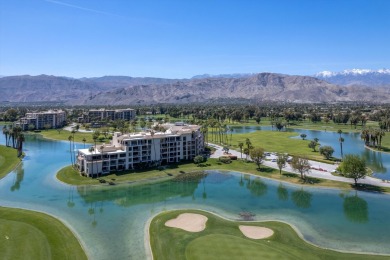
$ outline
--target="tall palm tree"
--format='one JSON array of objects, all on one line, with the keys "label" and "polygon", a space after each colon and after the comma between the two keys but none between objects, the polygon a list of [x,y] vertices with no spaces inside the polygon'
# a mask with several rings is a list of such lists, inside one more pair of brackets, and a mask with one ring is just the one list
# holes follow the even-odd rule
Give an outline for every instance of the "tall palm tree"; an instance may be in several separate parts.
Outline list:
[{"label": "tall palm tree", "polygon": [[156,155],[156,150],[154,140],[155,131],[153,130],[152,129],[150,133],[152,140],[152,145],[154,150],[154,154],[155,160],[157,156]]},{"label": "tall palm tree", "polygon": [[246,155],[246,159],[248,159],[248,155],[249,155],[252,144],[249,138],[248,139],[247,137],[245,142],[247,146],[247,149],[248,153]]},{"label": "tall palm tree", "polygon": [[5,144],[8,148],[9,144],[8,139],[9,131],[8,127],[4,126],[3,127],[2,131],[5,136],[5,142],[6,142]]},{"label": "tall palm tree", "polygon": [[72,168],[74,166],[73,162],[72,147],[72,140],[73,138],[70,134],[68,138],[70,147],[70,154]]},{"label": "tall palm tree", "polygon": [[340,148],[341,154],[341,159],[343,159],[343,145],[344,139],[342,136],[341,138],[342,130],[340,129],[337,131],[339,135]]},{"label": "tall palm tree", "polygon": [[22,156],[23,144],[23,143],[25,140],[24,134],[23,133],[19,133],[17,139],[17,155],[18,157]]},{"label": "tall palm tree", "polygon": [[82,140],[82,141],[84,145],[84,149],[85,147],[86,139],[85,136]]},{"label": "tall palm tree", "polygon": [[238,145],[240,148],[241,158],[242,160],[242,152],[244,143],[243,142],[239,142]]},{"label": "tall palm tree", "polygon": [[[89,149],[90,154],[91,152],[92,161],[92,165],[91,170],[92,168],[92,173],[93,173],[94,159],[93,154],[92,154],[94,150],[94,148],[92,145]],[[90,174],[89,172],[88,174]]]},{"label": "tall palm tree", "polygon": [[[99,135],[95,134],[94,133],[93,138],[95,146],[94,144],[94,150],[93,150],[96,155],[96,151],[97,143],[98,136]],[[97,172],[99,170],[96,170],[96,174]]]},{"label": "tall palm tree", "polygon": [[75,144],[74,139],[75,141],[75,136],[76,130],[73,129],[71,132],[72,133],[72,137],[73,145],[72,145],[73,147],[72,154],[74,158],[73,161],[75,165],[77,163],[75,163],[76,161],[75,154],[74,150],[75,152]]}]

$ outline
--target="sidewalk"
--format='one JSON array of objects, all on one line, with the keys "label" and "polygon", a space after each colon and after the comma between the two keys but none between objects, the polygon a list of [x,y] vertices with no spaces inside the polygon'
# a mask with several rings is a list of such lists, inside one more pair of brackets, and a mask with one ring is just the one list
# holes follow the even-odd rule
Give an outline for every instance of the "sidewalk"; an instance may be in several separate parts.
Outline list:
[{"label": "sidewalk", "polygon": [[[330,173],[337,168],[337,165],[330,164],[309,160],[309,162],[313,168],[317,168],[311,170],[308,176],[318,178],[331,180],[349,183],[354,183],[354,179],[339,176],[335,176]],[[375,178],[371,177],[367,177],[364,179],[359,179],[358,183],[378,186],[385,187],[390,187],[390,183],[384,182],[380,179]],[[271,153],[271,155],[266,157],[267,160],[264,160],[262,164],[271,168],[278,169],[276,162],[272,162],[272,159],[276,159],[277,157],[276,155]],[[218,158],[224,155],[223,147],[212,143],[207,144],[217,149],[209,158]],[[286,167],[282,170],[291,173],[298,174],[300,173],[295,172],[289,164],[286,164]],[[230,154],[237,156],[237,158],[241,158],[241,152],[234,150],[229,150]],[[242,158],[246,157],[244,153]],[[321,170],[317,170],[315,169],[323,169]]]}]

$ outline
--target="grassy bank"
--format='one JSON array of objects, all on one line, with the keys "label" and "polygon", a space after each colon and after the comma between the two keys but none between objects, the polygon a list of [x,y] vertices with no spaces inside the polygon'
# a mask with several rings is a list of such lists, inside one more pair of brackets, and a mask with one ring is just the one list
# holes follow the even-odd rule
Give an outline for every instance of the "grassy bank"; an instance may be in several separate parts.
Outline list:
[{"label": "grassy bank", "polygon": [[[57,140],[61,140],[68,141],[69,136],[73,135],[70,131],[64,130],[63,130],[59,132],[57,130],[53,129],[48,129],[50,130],[42,130],[42,131],[38,133],[28,132],[28,134],[39,134],[43,136],[45,138]],[[94,142],[92,137],[93,137],[92,133],[77,132],[74,134],[74,141],[76,142],[83,143],[83,140],[85,137],[86,141],[86,148],[88,144],[93,144]],[[102,142],[108,143],[110,141],[107,139]],[[98,141],[98,144],[103,143]]]},{"label": "grassy bank", "polygon": [[17,157],[17,150],[13,148],[0,145],[0,180],[4,177],[11,171],[20,163],[21,159]]},{"label": "grassy bank", "polygon": [[[207,212],[196,210],[179,210],[177,211],[163,212],[154,218],[151,222],[149,231],[150,235],[150,241],[154,259],[245,259],[355,259],[389,259],[385,256],[380,256],[346,253],[342,253],[317,247],[303,241],[297,234],[292,227],[286,224],[274,221],[264,222],[236,222],[223,219],[213,214]],[[166,227],[165,222],[176,217],[180,214],[186,212],[202,214],[208,218],[206,225],[206,229],[200,232],[193,233],[175,228]],[[274,231],[274,235],[268,238],[256,240],[245,237],[237,227],[243,224],[253,226],[258,226],[270,228]]]},{"label": "grassy bank", "polygon": [[[57,178],[66,183],[73,185],[110,185],[107,183],[111,181],[116,184],[121,183],[137,182],[155,180],[161,180],[168,179],[183,173],[193,172],[203,170],[211,170],[234,171],[252,174],[259,176],[300,185],[324,187],[330,187],[344,189],[352,189],[352,184],[317,178],[312,178],[309,176],[305,182],[300,179],[299,175],[291,173],[283,172],[279,174],[279,170],[264,166],[261,166],[261,172],[254,163],[243,160],[232,161],[232,163],[228,164],[221,163],[216,159],[209,159],[200,168],[191,162],[167,166],[164,170],[152,169],[154,168],[141,171],[126,171],[115,173],[95,179],[80,176],[79,173],[70,166],[65,167],[57,173]],[[381,192],[390,192],[390,189],[373,186],[362,186],[366,189]],[[101,184],[99,179],[105,179],[106,183]]]},{"label": "grassy bank", "polygon": [[88,259],[79,242],[70,230],[58,220],[48,215],[42,213],[26,210],[0,207],[0,250],[2,259]]},{"label": "grassy bank", "polygon": [[[238,134],[232,135],[232,148],[238,151],[240,151],[238,144],[240,142],[244,143],[243,150],[246,146],[246,139],[249,138],[251,142],[253,147],[261,147],[265,149],[265,151],[287,153],[291,155],[306,156],[310,159],[330,163],[329,161],[325,161],[324,157],[317,152],[313,152],[311,148],[308,147],[310,140],[295,139],[290,137],[299,136],[299,133],[291,132],[265,131],[257,131],[252,133]],[[230,143],[230,135],[229,137],[229,145]]]}]

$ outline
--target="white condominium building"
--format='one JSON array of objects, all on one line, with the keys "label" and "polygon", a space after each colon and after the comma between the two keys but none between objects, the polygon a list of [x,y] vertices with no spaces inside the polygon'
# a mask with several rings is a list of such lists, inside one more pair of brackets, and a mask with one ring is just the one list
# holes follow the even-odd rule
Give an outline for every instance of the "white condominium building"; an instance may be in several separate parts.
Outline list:
[{"label": "white condominium building", "polygon": [[166,124],[161,125],[167,130],[164,132],[156,132],[150,131],[131,134],[122,134],[116,131],[113,136],[112,141],[108,144],[93,146],[89,149],[82,149],[78,150],[77,162],[76,162],[81,174],[90,177],[95,177],[115,171],[119,171],[131,169],[139,169],[154,165],[163,165],[171,163],[176,163],[182,160],[191,160],[196,156],[202,153],[204,149],[204,138],[199,125],[186,125],[182,123]]},{"label": "white condominium building", "polygon": [[102,121],[107,119],[110,120],[117,120],[119,119],[129,121],[134,119],[136,115],[135,110],[133,109],[128,108],[126,109],[111,109],[113,110],[107,109],[92,109],[90,110],[81,117],[79,118],[79,122],[82,123],[88,123],[96,121]]},{"label": "white condominium building", "polygon": [[25,117],[20,118],[16,125],[18,125],[24,130],[29,130],[30,125],[33,129],[57,128],[63,127],[66,123],[66,115],[65,111],[59,110],[48,110],[50,111],[38,112],[26,113]]}]

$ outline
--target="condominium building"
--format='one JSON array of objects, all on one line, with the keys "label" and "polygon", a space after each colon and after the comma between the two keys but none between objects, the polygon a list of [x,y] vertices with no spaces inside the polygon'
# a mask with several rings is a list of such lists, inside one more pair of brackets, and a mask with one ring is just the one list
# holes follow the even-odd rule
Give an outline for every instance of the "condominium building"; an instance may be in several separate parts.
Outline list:
[{"label": "condominium building", "polygon": [[79,118],[79,122],[82,123],[89,123],[95,121],[112,120],[116,120],[120,119],[124,120],[129,121],[134,119],[136,114],[134,109],[126,108],[128,109],[117,109],[113,110],[105,109],[92,109],[87,112],[83,114],[83,116]]},{"label": "condominium building", "polygon": [[136,169],[156,165],[163,165],[171,163],[176,163],[182,160],[191,160],[204,151],[204,138],[199,125],[187,125],[180,122],[175,124],[165,124],[161,125],[167,130],[164,132],[156,132],[150,131],[131,134],[123,134],[115,132],[111,141],[108,145],[93,146],[89,149],[79,149],[76,162],[81,174],[90,177],[94,177],[110,173],[111,172],[132,169]]},{"label": "condominium building", "polygon": [[59,110],[48,110],[50,111],[38,112],[26,113],[25,117],[20,118],[18,122],[16,122],[16,125],[20,126],[23,130],[29,130],[30,126],[34,129],[57,128],[63,127],[66,123],[66,115],[65,111]]}]

